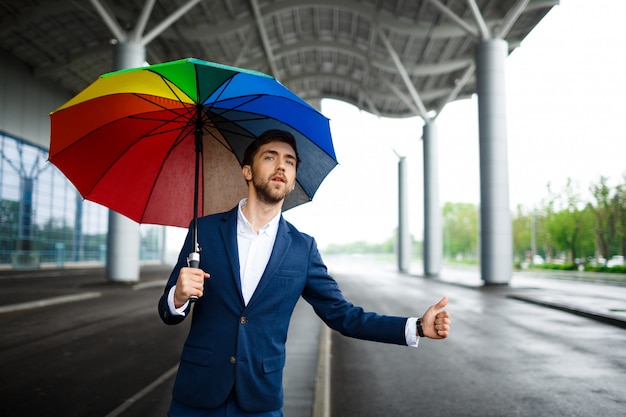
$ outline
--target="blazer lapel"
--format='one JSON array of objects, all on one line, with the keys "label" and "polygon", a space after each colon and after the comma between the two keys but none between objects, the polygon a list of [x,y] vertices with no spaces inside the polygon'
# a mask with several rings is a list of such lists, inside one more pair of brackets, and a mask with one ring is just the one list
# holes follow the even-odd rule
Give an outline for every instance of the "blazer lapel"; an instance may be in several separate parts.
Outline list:
[{"label": "blazer lapel", "polygon": [[238,248],[237,239],[237,207],[234,209],[227,213],[224,217],[223,222],[220,226],[220,231],[230,266],[231,266],[232,278],[238,290],[240,300],[242,304],[244,303],[242,294]]},{"label": "blazer lapel", "polygon": [[258,285],[249,302],[247,307],[249,308],[254,304],[277,270],[283,262],[291,244],[291,237],[288,232],[288,228],[286,222],[281,215],[274,245],[270,258]]}]

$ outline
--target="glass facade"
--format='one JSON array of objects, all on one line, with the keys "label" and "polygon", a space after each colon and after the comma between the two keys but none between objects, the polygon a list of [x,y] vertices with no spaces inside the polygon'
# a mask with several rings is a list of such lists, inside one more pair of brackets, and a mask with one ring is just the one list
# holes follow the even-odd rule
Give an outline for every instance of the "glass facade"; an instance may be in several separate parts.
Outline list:
[{"label": "glass facade", "polygon": [[[10,266],[16,268],[38,267],[45,264],[55,264],[59,266],[69,263],[88,262],[105,264],[108,220],[108,209],[100,205],[84,200],[75,188],[57,168],[47,161],[48,151],[0,132],[0,266]],[[161,260],[164,234],[162,226],[140,225],[141,261]]]}]

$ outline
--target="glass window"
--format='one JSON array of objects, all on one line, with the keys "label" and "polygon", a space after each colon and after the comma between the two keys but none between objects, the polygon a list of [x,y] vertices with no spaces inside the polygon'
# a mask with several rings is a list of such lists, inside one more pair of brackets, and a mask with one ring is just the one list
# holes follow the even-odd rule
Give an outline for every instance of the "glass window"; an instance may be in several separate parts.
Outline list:
[{"label": "glass window", "polygon": [[[0,133],[0,265],[9,264],[15,267],[36,267],[48,263],[62,265],[68,262],[105,262],[108,220],[108,209],[100,205],[84,200],[75,188],[57,168],[47,161],[48,153],[45,149],[32,145],[13,137]],[[161,226],[142,225],[140,229],[141,241],[141,260],[160,260],[163,239]]]}]

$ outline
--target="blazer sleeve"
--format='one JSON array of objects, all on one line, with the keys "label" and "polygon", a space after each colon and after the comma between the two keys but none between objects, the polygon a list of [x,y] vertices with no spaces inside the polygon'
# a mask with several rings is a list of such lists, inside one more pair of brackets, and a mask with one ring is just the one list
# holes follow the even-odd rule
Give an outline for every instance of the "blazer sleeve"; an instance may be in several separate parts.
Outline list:
[{"label": "blazer sleeve", "polygon": [[374,312],[368,312],[346,300],[334,278],[330,276],[318,250],[314,239],[310,237],[311,241],[308,265],[307,281],[302,296],[311,305],[318,316],[331,328],[346,336],[366,340],[402,345],[406,345],[405,328],[407,317],[381,315]]},{"label": "blazer sleeve", "polygon": [[191,307],[191,302],[185,311],[185,316],[171,314],[167,300],[170,289],[176,284],[179,272],[182,267],[187,266],[187,261],[186,261],[188,254],[192,251],[191,236],[191,229],[189,229],[183,246],[179,255],[177,263],[173,269],[167,282],[164,291],[159,300],[158,307],[159,315],[163,322],[171,325],[181,323],[189,314]]}]

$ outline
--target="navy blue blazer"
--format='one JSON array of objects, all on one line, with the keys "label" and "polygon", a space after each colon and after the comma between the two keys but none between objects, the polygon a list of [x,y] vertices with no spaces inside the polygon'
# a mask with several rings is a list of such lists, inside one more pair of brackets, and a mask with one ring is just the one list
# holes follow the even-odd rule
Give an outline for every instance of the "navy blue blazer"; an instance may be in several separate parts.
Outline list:
[{"label": "navy blue blazer", "polygon": [[[290,318],[300,296],[310,303],[317,315],[331,328],[347,336],[368,340],[406,345],[405,328],[406,317],[385,316],[363,310],[347,301],[342,294],[336,282],[328,273],[313,238],[300,232],[281,217],[274,247],[267,266],[255,292],[246,307],[242,298],[236,229],[237,207],[228,212],[203,217],[198,220],[198,236],[201,253],[200,268],[212,275],[205,281],[204,294],[193,306],[192,323],[182,351],[180,363],[172,396],[181,403],[198,408],[214,408],[224,403],[234,386],[239,406],[249,412],[264,412],[283,408],[282,378],[286,355],[285,346]],[[172,272],[159,303],[159,315],[166,324],[179,324],[186,316],[171,315],[167,303],[167,294],[176,281],[181,267],[186,266],[186,255],[193,250],[189,234],[176,264]]]}]

